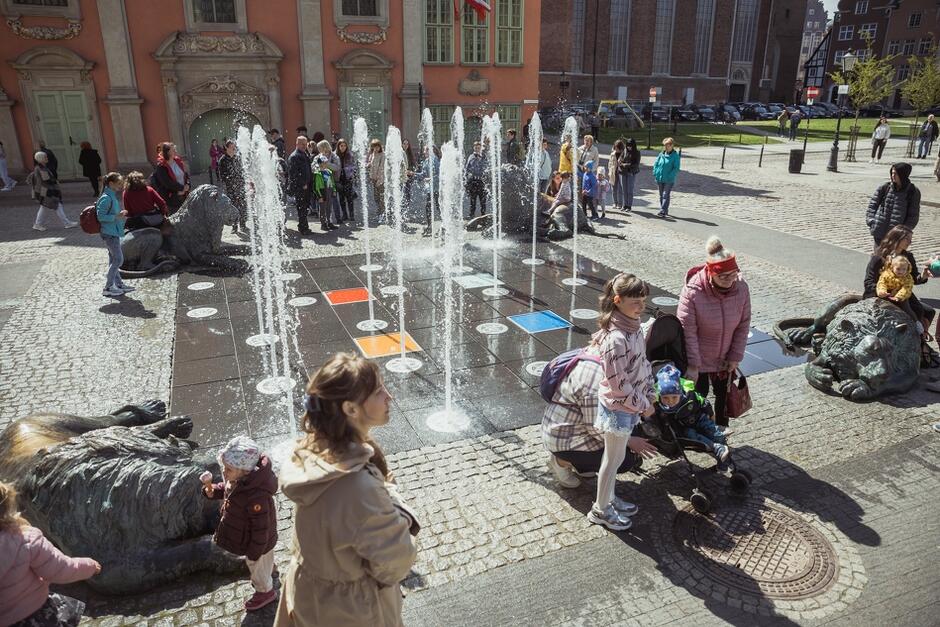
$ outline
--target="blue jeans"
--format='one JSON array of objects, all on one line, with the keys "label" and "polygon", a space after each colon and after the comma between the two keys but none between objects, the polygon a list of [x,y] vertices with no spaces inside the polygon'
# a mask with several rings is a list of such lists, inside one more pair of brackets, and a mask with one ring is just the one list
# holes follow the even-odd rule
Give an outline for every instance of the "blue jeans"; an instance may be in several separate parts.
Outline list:
[{"label": "blue jeans", "polygon": [[638,175],[629,173],[624,175],[623,180],[624,189],[623,194],[624,206],[631,209],[634,199],[634,195],[637,176]]},{"label": "blue jeans", "polygon": [[931,150],[932,146],[933,140],[927,137],[921,137],[919,140],[917,158],[926,158],[929,154]]},{"label": "blue jeans", "polygon": [[658,182],[659,198],[660,199],[661,213],[668,214],[669,204],[670,206],[670,197],[671,191],[674,186],[674,183],[668,183]]},{"label": "blue jeans", "polygon": [[121,238],[111,235],[100,234],[105,243],[108,251],[108,255],[109,265],[106,280],[105,290],[122,287],[124,285],[119,273],[120,267],[123,263],[124,259],[121,244]]},{"label": "blue jeans", "polygon": [[624,199],[624,176],[620,175],[615,172],[612,181],[613,203],[614,207],[624,207],[623,197]]},{"label": "blue jeans", "polygon": [[686,428],[683,437],[700,442],[705,445],[711,450],[716,443],[723,444],[726,442],[726,437],[717,427],[716,423],[706,415],[702,414],[698,419],[694,426]]}]

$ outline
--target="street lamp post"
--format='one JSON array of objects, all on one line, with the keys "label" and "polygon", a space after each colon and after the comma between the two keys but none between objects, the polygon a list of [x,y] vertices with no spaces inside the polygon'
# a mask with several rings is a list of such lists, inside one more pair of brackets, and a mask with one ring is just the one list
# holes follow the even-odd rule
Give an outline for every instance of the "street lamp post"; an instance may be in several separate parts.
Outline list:
[{"label": "street lamp post", "polygon": [[[827,167],[827,171],[838,172],[838,159],[841,121],[843,114],[843,110],[845,97],[845,93],[839,93],[839,114],[837,120],[837,125],[831,150],[829,163]],[[849,50],[842,58],[843,79],[847,79],[848,73],[852,71],[857,60],[857,56],[853,55]]]}]

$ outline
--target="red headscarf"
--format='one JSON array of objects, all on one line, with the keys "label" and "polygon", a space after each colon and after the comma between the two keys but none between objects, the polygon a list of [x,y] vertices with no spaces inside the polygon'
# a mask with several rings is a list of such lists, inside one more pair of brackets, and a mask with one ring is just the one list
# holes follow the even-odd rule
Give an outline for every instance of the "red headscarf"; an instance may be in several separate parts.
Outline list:
[{"label": "red headscarf", "polygon": [[734,271],[739,271],[735,256],[733,255],[729,257],[718,261],[710,261],[706,263],[707,272],[710,277]]}]

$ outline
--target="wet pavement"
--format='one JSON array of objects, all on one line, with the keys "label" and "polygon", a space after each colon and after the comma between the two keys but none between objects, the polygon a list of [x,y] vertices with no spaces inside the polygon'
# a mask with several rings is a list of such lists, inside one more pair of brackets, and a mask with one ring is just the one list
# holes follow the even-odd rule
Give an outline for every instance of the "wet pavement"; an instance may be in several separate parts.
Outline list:
[{"label": "wet pavement", "polygon": [[[497,278],[502,293],[486,294],[494,286],[492,248],[468,245],[464,248],[464,272],[454,279],[452,349],[448,357],[453,370],[454,401],[468,420],[467,425],[439,424],[428,417],[444,408],[446,359],[444,283],[438,257],[417,255],[403,261],[404,315],[407,354],[423,364],[415,373],[394,373],[384,366],[400,356],[399,296],[388,288],[398,286],[396,261],[387,254],[373,255],[372,262],[383,267],[373,274],[372,315],[388,325],[380,331],[362,331],[358,325],[370,319],[364,255],[355,255],[295,261],[287,270],[288,299],[297,316],[297,351],[289,350],[294,388],[291,394],[295,416],[302,415],[301,399],[308,374],[338,351],[361,353],[382,365],[386,384],[393,397],[392,421],[375,433],[388,454],[535,424],[541,417],[531,409],[543,403],[537,389],[541,367],[559,353],[586,345],[597,326],[599,300],[604,283],[619,271],[583,257],[578,261],[578,275],[584,285],[568,285],[573,266],[571,251],[545,242],[536,249],[541,265],[523,264],[532,250],[507,238],[505,248],[497,250]],[[191,415],[195,425],[193,439],[212,447],[244,432],[259,440],[282,439],[290,434],[289,413],[283,393],[265,391],[265,365],[273,348],[258,343],[258,313],[250,276],[232,277],[186,273],[179,277],[170,413]],[[804,353],[788,354],[777,340],[756,329],[751,329],[741,371],[748,376],[806,362]],[[677,296],[653,285],[645,318],[676,312]],[[279,364],[283,346],[273,347]]]}]

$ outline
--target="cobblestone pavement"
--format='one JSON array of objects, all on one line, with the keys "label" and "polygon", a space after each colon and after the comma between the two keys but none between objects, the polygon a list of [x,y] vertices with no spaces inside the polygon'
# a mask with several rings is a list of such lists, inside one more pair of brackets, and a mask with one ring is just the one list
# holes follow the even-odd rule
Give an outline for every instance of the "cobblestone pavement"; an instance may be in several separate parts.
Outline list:
[{"label": "cobblestone pavement", "polygon": [[[786,510],[817,531],[833,549],[839,570],[826,594],[827,605],[754,599],[682,572],[677,545],[660,525],[685,506],[690,487],[684,466],[659,459],[644,466],[645,475],[623,477],[619,492],[642,506],[634,533],[618,537],[586,522],[593,481],[580,490],[559,490],[546,469],[536,426],[400,453],[389,459],[403,491],[418,510],[423,523],[418,561],[407,583],[406,618],[409,624],[452,624],[459,608],[472,617],[465,624],[753,624],[770,619],[779,623],[854,624],[914,624],[936,605],[938,508],[932,496],[940,485],[934,462],[940,449],[929,429],[938,409],[933,396],[921,391],[862,406],[817,393],[806,385],[799,367],[751,377],[755,409],[735,423],[736,461],[754,473],[753,494]],[[104,253],[98,240],[77,232],[47,231],[42,237],[29,230],[33,211],[19,190],[0,199],[9,227],[0,243],[0,265],[31,260],[45,263],[0,330],[0,424],[35,410],[57,410],[88,414],[106,412],[128,401],[168,396],[176,277],[136,281],[138,291],[120,305],[99,295]],[[250,592],[247,580],[202,575],[148,595],[118,599],[90,598],[86,625],[270,624],[273,607],[243,620],[242,600]],[[703,243],[653,223],[614,219],[601,227],[602,238],[582,239],[581,252],[613,267],[629,269],[671,292],[681,289],[683,269],[701,262]],[[753,255],[741,259],[752,293],[755,326],[767,332],[779,318],[809,315],[841,289]],[[812,193],[761,175],[733,172],[726,181],[704,181],[698,195],[677,191],[674,204],[696,202],[702,212],[755,204],[743,190],[758,184],[783,190],[778,214],[804,213]],[[361,252],[363,242],[340,234],[292,244],[295,259]],[[291,511],[282,498],[277,562],[282,573],[286,567]],[[375,250],[389,249],[388,230],[380,227],[373,238]],[[897,593],[901,604],[892,600],[898,578],[916,581]],[[836,244],[860,250],[863,234]],[[835,213],[839,196],[828,197],[825,211]],[[82,203],[68,203],[69,214],[76,214]],[[573,570],[570,577],[558,577],[567,563]],[[812,237],[829,242],[830,229]],[[791,229],[783,220],[774,228]],[[578,571],[578,559],[590,562]],[[596,573],[608,574],[598,585]],[[409,246],[421,239],[410,234]]]}]

